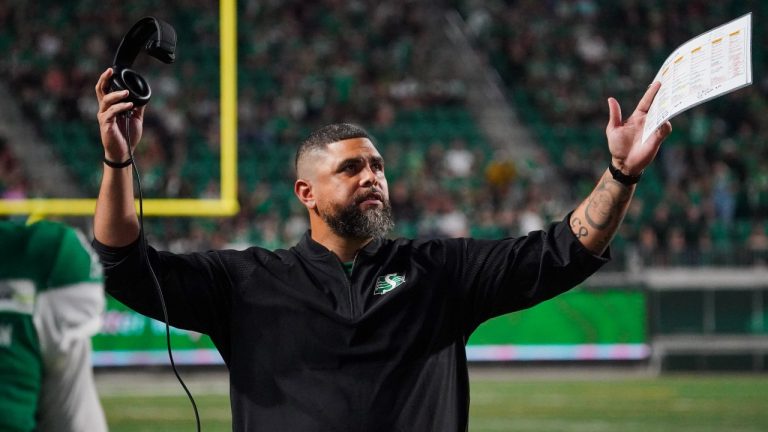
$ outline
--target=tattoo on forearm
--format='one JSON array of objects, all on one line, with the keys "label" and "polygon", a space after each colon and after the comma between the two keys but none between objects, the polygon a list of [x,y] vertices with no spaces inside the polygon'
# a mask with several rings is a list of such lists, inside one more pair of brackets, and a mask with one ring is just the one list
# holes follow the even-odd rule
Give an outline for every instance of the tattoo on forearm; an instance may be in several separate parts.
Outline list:
[{"label": "tattoo on forearm", "polygon": [[616,182],[603,180],[598,186],[591,196],[585,210],[585,218],[589,226],[598,230],[604,230],[609,228],[616,222],[618,214],[622,205],[630,199],[631,193],[626,187]]},{"label": "tattoo on forearm", "polygon": [[586,237],[589,235],[588,229],[584,226],[579,218],[573,216],[571,223],[572,230],[577,238],[581,238]]}]

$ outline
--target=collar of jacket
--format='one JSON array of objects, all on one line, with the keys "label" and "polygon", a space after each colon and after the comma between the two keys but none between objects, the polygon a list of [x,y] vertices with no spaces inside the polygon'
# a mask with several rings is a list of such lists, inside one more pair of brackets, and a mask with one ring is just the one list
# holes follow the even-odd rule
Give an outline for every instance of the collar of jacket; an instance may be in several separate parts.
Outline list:
[{"label": "collar of jacket", "polygon": [[[300,253],[307,256],[309,258],[316,258],[320,259],[325,258],[332,254],[335,257],[326,247],[312,239],[311,234],[311,230],[307,230],[303,237],[296,246]],[[357,253],[370,256],[375,254],[379,249],[383,242],[381,238],[374,238]]]}]

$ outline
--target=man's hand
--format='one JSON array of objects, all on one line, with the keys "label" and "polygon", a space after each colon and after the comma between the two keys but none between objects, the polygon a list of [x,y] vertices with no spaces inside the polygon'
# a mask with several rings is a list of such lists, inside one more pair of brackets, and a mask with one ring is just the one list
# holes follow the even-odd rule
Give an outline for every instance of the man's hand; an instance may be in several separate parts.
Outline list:
[{"label": "man's hand", "polygon": [[[611,163],[625,175],[638,176],[654,158],[662,142],[671,133],[671,125],[668,121],[650,136],[646,142],[641,142],[646,117],[651,104],[661,85],[655,81],[648,89],[635,110],[626,121],[622,121],[621,111],[618,102],[613,98],[608,99],[610,116],[606,131],[610,152],[612,156]],[[581,243],[595,254],[601,254],[605,251],[617,230],[627,211],[635,186],[627,186],[614,179],[609,170],[605,170],[595,189],[572,213],[570,219],[571,230]]]},{"label": "man's hand", "polygon": [[96,94],[99,106],[97,117],[99,123],[101,139],[105,153],[105,158],[111,161],[120,162],[127,160],[130,154],[127,139],[125,115],[129,118],[130,128],[131,151],[141,139],[143,119],[145,105],[134,110],[131,102],[120,102],[128,96],[128,90],[109,93],[110,79],[113,73],[113,69],[109,68],[100,76],[95,88]]},{"label": "man's hand", "polygon": [[[129,245],[139,237],[139,223],[134,205],[133,184],[133,173],[131,169],[113,168],[105,164],[94,217],[94,236],[100,242],[111,247],[120,247]],[[133,149],[141,138],[144,108],[133,109],[133,103],[122,102],[128,95],[127,91],[110,92],[109,87],[113,71],[111,67],[101,74],[95,88],[99,109],[97,115],[105,159],[118,163],[128,160]],[[130,145],[127,138],[126,123],[130,128]]]},{"label": "man's hand", "polygon": [[643,143],[641,141],[647,113],[655,96],[661,86],[661,82],[654,82],[649,87],[632,114],[626,121],[622,121],[621,109],[615,98],[609,98],[608,102],[610,114],[606,132],[613,165],[626,175],[636,176],[640,174],[655,157],[662,142],[670,133],[672,129],[671,122],[667,122],[661,126]]}]

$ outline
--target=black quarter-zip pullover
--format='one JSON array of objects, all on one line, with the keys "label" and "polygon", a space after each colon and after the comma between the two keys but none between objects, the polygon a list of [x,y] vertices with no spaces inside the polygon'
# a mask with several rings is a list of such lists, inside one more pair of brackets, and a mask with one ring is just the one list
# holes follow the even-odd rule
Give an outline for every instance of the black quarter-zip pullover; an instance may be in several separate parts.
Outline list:
[{"label": "black quarter-zip pullover", "polygon": [[[273,251],[255,247],[242,251],[223,250],[189,254],[174,254],[150,249],[148,254],[162,286],[172,326],[209,334],[229,369],[234,431],[310,431],[335,432],[372,431],[462,431],[468,428],[469,393],[465,344],[472,332],[487,319],[537,304],[577,285],[607,261],[608,253],[599,258],[585,249],[572,233],[567,218],[544,231],[531,232],[528,236],[498,240],[452,239],[435,240],[375,239],[359,251],[350,277],[336,256],[306,235],[294,248]],[[162,320],[159,300],[142,260],[138,242],[124,248],[110,248],[93,241],[104,265],[108,293],[138,312]]]}]

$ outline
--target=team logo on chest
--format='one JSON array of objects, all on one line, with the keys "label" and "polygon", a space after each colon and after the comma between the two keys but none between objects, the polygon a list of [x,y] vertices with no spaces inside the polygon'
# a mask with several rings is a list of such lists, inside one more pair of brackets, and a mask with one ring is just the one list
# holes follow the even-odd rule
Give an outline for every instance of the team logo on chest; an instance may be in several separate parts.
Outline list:
[{"label": "team logo on chest", "polygon": [[382,295],[387,293],[393,290],[403,284],[406,280],[404,274],[402,275],[395,273],[391,273],[377,278],[375,286],[374,295]]}]

